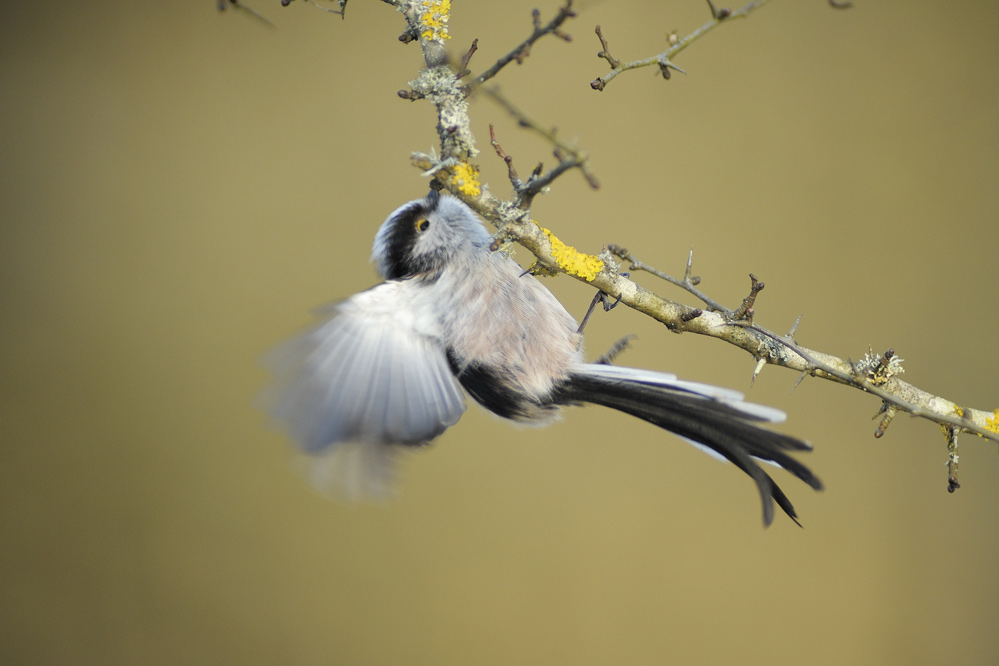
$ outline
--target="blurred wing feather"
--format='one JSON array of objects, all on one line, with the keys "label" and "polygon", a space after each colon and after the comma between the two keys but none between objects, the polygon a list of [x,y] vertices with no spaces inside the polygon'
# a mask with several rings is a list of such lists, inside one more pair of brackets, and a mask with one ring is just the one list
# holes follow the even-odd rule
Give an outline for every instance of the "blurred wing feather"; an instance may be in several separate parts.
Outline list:
[{"label": "blurred wing feather", "polygon": [[447,358],[435,333],[433,322],[421,321],[406,298],[403,283],[386,283],[352,298],[335,307],[331,318],[277,349],[268,360],[276,381],[264,396],[269,413],[283,425],[306,452],[317,453],[343,441],[416,445],[430,441],[456,422],[465,410],[464,396],[448,365]]}]

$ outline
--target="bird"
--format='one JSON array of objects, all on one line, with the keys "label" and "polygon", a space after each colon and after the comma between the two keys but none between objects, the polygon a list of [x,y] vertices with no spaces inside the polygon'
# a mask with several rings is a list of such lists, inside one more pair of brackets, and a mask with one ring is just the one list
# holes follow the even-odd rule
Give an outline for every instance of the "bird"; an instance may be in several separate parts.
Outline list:
[{"label": "bird", "polygon": [[493,238],[477,215],[460,199],[432,190],[428,196],[401,205],[388,216],[375,235],[371,259],[383,281],[322,310],[319,323],[275,349],[267,363],[274,378],[263,399],[267,411],[311,462],[307,470],[314,483],[351,499],[392,495],[397,454],[426,445],[455,424],[466,410],[465,394],[503,420],[543,427],[555,422],[567,407],[594,403],[642,419],[741,469],[756,483],[762,503],[764,526],[774,521],[774,502],[800,526],[793,504],[759,462],[781,467],[817,491],[823,483],[792,454],[812,450],[807,442],[762,426],[786,419],[781,410],[748,402],[735,390],[682,380],[671,373],[584,361],[580,325],[545,285],[503,251],[497,251]]}]

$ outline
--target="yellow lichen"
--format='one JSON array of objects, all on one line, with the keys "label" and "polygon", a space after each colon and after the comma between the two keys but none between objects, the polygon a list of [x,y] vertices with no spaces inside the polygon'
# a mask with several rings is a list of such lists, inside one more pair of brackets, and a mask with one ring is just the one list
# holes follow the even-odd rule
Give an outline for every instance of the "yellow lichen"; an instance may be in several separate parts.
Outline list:
[{"label": "yellow lichen", "polygon": [[481,193],[481,185],[478,179],[479,172],[475,167],[468,163],[462,162],[451,169],[453,176],[453,181],[461,193],[474,197],[478,197]]},{"label": "yellow lichen", "polygon": [[421,34],[424,39],[433,40],[441,40],[450,39],[447,26],[450,13],[450,0],[422,0],[419,7],[420,17],[420,22],[425,28]]},{"label": "yellow lichen", "polygon": [[985,429],[989,431],[994,433],[999,434],[999,408],[993,412],[993,416],[986,419]]},{"label": "yellow lichen", "polygon": [[591,282],[603,268],[604,262],[596,256],[581,253],[574,248],[566,245],[554,236],[549,230],[542,228],[551,245],[553,257],[558,265],[568,274],[576,276]]}]

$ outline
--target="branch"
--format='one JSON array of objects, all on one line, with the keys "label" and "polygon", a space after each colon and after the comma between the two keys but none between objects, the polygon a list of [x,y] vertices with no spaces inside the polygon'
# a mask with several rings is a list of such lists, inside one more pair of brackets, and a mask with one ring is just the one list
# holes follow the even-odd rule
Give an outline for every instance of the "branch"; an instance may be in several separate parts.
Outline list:
[{"label": "branch", "polygon": [[592,81],[589,85],[595,90],[602,91],[609,82],[624,71],[654,65],[659,66],[665,79],[669,79],[669,70],[674,69],[682,73],[686,73],[671,62],[671,58],[705,35],[720,24],[736,18],[745,18],[753,11],[763,6],[769,0],[754,0],[738,10],[718,9],[709,0],[708,3],[712,16],[711,20],[681,40],[671,39],[671,47],[658,55],[626,63],[611,57],[607,43],[598,25],[596,29],[596,33],[601,42],[602,50],[597,56],[608,61],[612,68],[609,73]]},{"label": "branch", "polygon": [[[526,116],[495,90],[481,89],[510,112],[522,126],[537,132],[555,145],[560,164],[544,175],[540,165],[526,182],[519,179],[512,164],[513,158],[504,152],[492,132],[491,142],[498,156],[507,164],[515,197],[504,201],[479,185],[476,168],[467,161],[477,153],[468,123],[466,98],[469,88],[463,88],[445,61],[440,30],[446,35],[446,18],[434,13],[442,3],[429,3],[429,8],[413,0],[400,3],[409,24],[409,34],[418,34],[429,67],[413,85],[414,92],[437,105],[443,157],[414,152],[413,163],[497,226],[494,249],[513,239],[537,256],[536,268],[565,273],[590,285],[614,299],[665,324],[673,333],[689,332],[721,339],[749,352],[757,361],[754,378],[766,364],[783,366],[809,376],[830,380],[873,394],[882,400],[881,419],[874,436],[881,437],[898,410],[942,424],[949,440],[948,488],[958,488],[956,435],[963,430],[993,442],[999,442],[999,409],[995,412],[966,408],[900,380],[901,362],[890,349],[882,355],[866,354],[859,363],[803,347],[794,340],[797,321],[787,335],[779,335],[753,322],[755,302],[764,285],[753,278],[751,293],[735,311],[723,306],[695,288],[699,281],[691,275],[692,256],[688,260],[683,280],[673,278],[645,264],[623,248],[611,245],[597,256],[579,252],[561,241],[532,218],[530,207],[533,197],[563,172],[574,167],[589,175],[587,155]],[[623,64],[613,58],[601,33],[603,56],[615,69],[600,81],[604,84],[619,73],[646,64],[670,65],[668,59],[725,20],[746,16],[767,1],[757,0],[732,13],[712,8],[713,20],[661,54],[645,61]],[[621,272],[615,257],[631,262],[631,269],[652,273],[682,287],[702,301],[708,308],[695,308],[673,301],[642,287]],[[428,11],[438,28],[426,29]]]},{"label": "branch", "polygon": [[[754,374],[754,379],[764,364],[769,363],[800,371],[804,374],[836,381],[879,396],[892,410],[883,407],[881,413],[886,414],[875,433],[876,438],[882,436],[895,413],[900,410],[958,430],[969,432],[999,443],[999,413],[962,407],[951,400],[929,393],[897,378],[903,372],[901,361],[891,348],[880,357],[868,354],[858,363],[799,346],[793,338],[798,321],[787,336],[781,336],[752,323],[752,307],[763,286],[752,275],[753,286],[750,295],[739,309],[731,310],[720,306],[694,288],[690,275],[691,258],[688,259],[684,280],[678,280],[645,265],[623,247],[611,245],[608,251],[631,263],[630,269],[651,272],[685,289],[705,302],[714,311],[686,321],[673,321],[672,317],[652,315],[677,333],[686,330],[723,339],[751,353],[761,362]],[[722,320],[704,325],[704,321],[697,321],[708,315],[716,315]],[[725,323],[743,328],[747,335],[726,330]]]},{"label": "branch", "polygon": [[410,85],[412,90],[397,93],[401,98],[410,100],[427,99],[436,106],[438,113],[438,130],[441,141],[441,157],[419,153],[413,155],[414,162],[429,176],[434,176],[460,196],[475,198],[482,195],[477,168],[471,161],[478,153],[470,126],[467,97],[480,91],[501,106],[517,120],[520,126],[536,132],[552,144],[558,164],[546,173],[538,166],[527,181],[521,181],[513,175],[511,179],[516,194],[510,205],[522,211],[529,209],[534,197],[545,189],[557,178],[570,169],[578,168],[592,188],[600,186],[590,168],[587,153],[574,144],[562,140],[554,129],[545,127],[518,109],[495,88],[486,88],[480,84],[494,75],[543,35],[551,34],[570,39],[558,29],[568,18],[574,17],[570,0],[560,9],[556,17],[545,26],[541,26],[538,11],[534,12],[534,33],[466,87],[459,82],[477,45],[477,40],[461,60],[461,71],[455,75],[444,52],[444,40],[449,39],[447,28],[449,3],[442,0],[401,0],[400,8],[407,20],[407,29],[399,39],[407,42],[419,40],[428,66]]},{"label": "branch", "polygon": [[[513,116],[521,127],[531,130],[548,140],[555,148],[554,155],[560,161],[554,168],[542,175],[542,164],[538,166],[526,182],[521,182],[514,172],[511,178],[517,200],[517,206],[523,209],[529,208],[535,196],[546,189],[559,175],[572,168],[578,168],[592,189],[599,189],[599,183],[589,167],[589,155],[573,143],[568,143],[559,137],[555,128],[545,128],[518,109],[495,88],[481,88],[482,92],[499,104]],[[500,148],[498,154],[512,169],[512,158],[502,153]],[[498,146],[492,134],[494,149]]]},{"label": "branch", "polygon": [[566,0],[566,4],[560,8],[554,19],[544,26],[540,25],[540,13],[538,9],[532,10],[532,17],[534,29],[530,36],[506,55],[501,58],[491,67],[475,79],[476,84],[481,84],[495,76],[501,69],[514,60],[520,65],[529,54],[533,44],[545,35],[552,34],[566,41],[571,41],[571,36],[558,30],[567,19],[577,16],[571,9],[572,0]]}]

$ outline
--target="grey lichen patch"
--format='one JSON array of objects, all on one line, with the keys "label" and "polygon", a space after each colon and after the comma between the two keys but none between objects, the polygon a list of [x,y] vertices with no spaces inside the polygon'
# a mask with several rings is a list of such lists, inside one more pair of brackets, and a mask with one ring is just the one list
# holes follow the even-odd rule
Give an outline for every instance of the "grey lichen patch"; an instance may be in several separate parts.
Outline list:
[{"label": "grey lichen patch", "polygon": [[412,89],[430,101],[438,109],[438,131],[442,145],[442,158],[454,157],[464,161],[473,157],[478,153],[470,126],[468,112],[468,104],[464,92],[451,68],[447,65],[424,69],[417,78],[409,83]]},{"label": "grey lichen patch", "polygon": [[877,386],[883,385],[894,376],[904,373],[904,368],[901,363],[905,360],[895,355],[894,349],[888,349],[884,354],[876,354],[871,347],[860,361],[855,364],[854,371],[856,375],[864,377],[873,384]]}]

